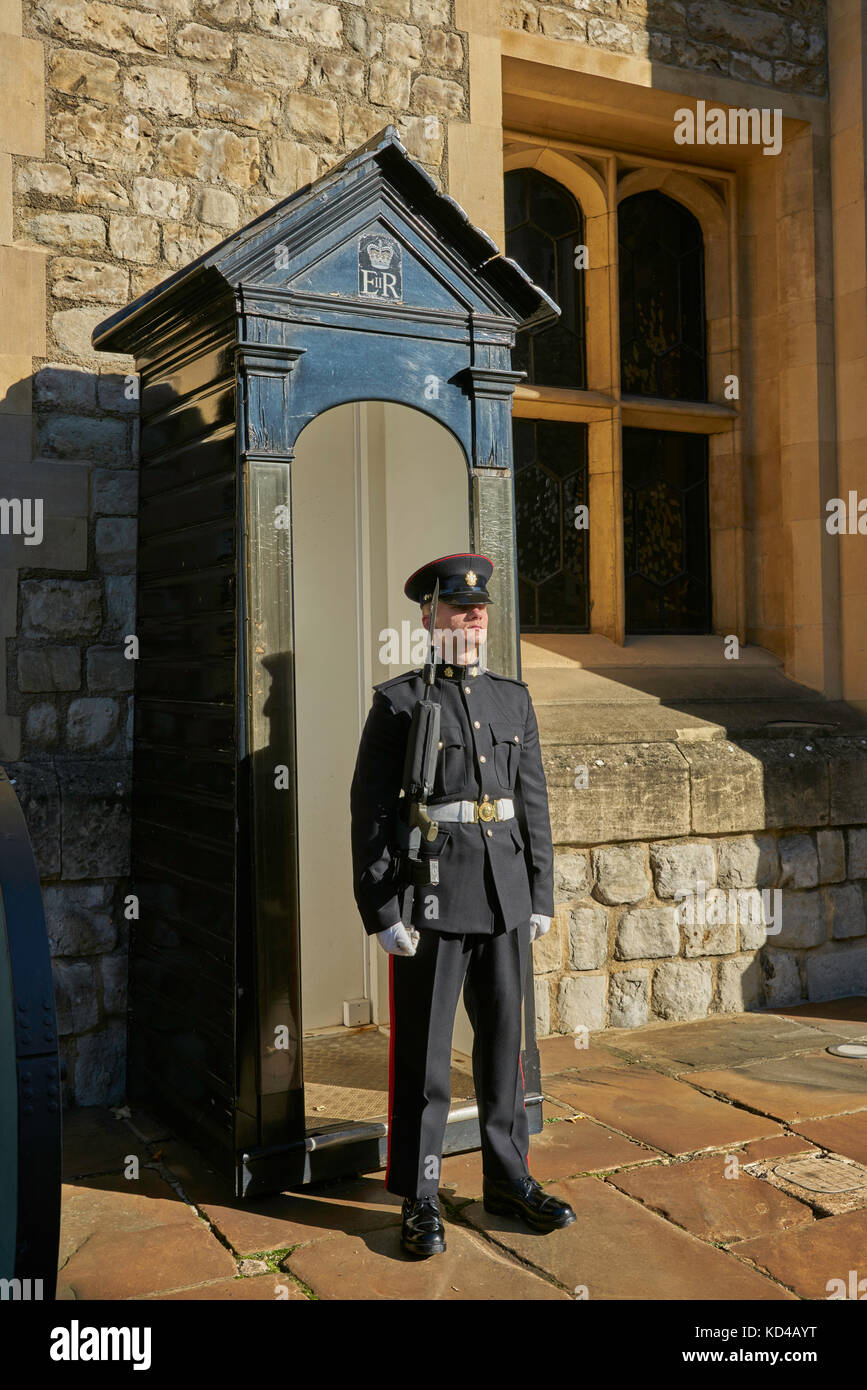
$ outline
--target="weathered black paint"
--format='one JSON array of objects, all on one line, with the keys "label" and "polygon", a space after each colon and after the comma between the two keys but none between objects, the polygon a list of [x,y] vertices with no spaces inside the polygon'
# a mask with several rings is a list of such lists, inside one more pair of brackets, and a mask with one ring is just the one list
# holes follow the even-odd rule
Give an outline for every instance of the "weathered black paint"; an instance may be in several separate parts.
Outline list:
[{"label": "weathered black paint", "polygon": [[[132,931],[128,1089],[196,1142],[242,1194],[275,1189],[325,1173],[304,1131],[296,812],[291,530],[273,527],[274,506],[290,506],[290,471],[297,435],[320,412],[351,400],[389,400],[426,411],[454,434],[469,461],[467,547],[495,560],[497,612],[491,643],[492,664],[519,675],[515,593],[516,564],[511,471],[511,395],[519,376],[509,365],[517,328],[548,323],[560,312],[406,153],[390,125],[339,164],[94,329],[96,348],[134,355],[141,382],[141,465],[133,818],[133,886],[141,905]],[[532,1129],[541,1123],[533,1011],[528,1001],[524,1069]],[[358,1166],[350,1145],[341,1161],[328,1149],[327,1172]],[[289,1028],[290,1047],[274,1051],[275,1025]],[[287,767],[289,791],[275,791],[274,768]],[[505,486],[506,508],[489,502]]]}]

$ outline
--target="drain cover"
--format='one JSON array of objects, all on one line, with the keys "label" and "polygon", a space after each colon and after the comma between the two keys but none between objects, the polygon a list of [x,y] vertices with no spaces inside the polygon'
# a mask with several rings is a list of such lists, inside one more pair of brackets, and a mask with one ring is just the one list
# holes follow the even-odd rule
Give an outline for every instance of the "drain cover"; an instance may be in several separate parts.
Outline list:
[{"label": "drain cover", "polygon": [[867,1058],[867,1044],[859,1043],[844,1043],[838,1045],[830,1046],[825,1050],[832,1055],[851,1058]]},{"label": "drain cover", "polygon": [[808,1191],[827,1193],[843,1192],[867,1186],[867,1170],[859,1165],[850,1164],[831,1158],[812,1157],[778,1165],[773,1171],[779,1177]]}]

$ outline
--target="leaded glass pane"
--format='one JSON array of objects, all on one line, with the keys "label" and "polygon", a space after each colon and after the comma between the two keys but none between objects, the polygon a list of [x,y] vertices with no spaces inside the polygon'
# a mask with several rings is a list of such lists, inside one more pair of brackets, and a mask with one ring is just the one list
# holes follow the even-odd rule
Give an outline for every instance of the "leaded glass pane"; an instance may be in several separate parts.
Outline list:
[{"label": "leaded glass pane", "polygon": [[675,399],[707,400],[703,244],[700,223],[685,207],[656,190],[625,198],[619,208],[621,382],[623,393]]},{"label": "leaded glass pane", "polygon": [[587,426],[565,421],[514,420],[515,493],[520,625],[523,631],[589,631],[588,561],[589,542],[587,529],[576,528],[576,508],[587,504]]},{"label": "leaded glass pane", "polygon": [[708,482],[708,436],[676,432],[623,428],[624,547],[627,632],[706,633],[710,631],[711,607],[709,553]]},{"label": "leaded glass pane", "polygon": [[528,372],[527,383],[574,389],[586,388],[583,271],[575,267],[576,249],[584,243],[584,218],[578,203],[566,188],[535,170],[523,169],[508,172],[505,176],[506,252],[561,308],[559,321],[535,333],[519,332],[512,354],[512,367]]}]

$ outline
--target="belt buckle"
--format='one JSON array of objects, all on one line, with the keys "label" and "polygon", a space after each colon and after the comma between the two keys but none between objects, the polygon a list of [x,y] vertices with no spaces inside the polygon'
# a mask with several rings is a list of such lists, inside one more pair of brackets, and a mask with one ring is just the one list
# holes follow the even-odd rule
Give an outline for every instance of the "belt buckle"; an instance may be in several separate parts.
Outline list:
[{"label": "belt buckle", "polygon": [[486,822],[496,819],[496,808],[494,804],[489,802],[478,803],[478,819]]}]

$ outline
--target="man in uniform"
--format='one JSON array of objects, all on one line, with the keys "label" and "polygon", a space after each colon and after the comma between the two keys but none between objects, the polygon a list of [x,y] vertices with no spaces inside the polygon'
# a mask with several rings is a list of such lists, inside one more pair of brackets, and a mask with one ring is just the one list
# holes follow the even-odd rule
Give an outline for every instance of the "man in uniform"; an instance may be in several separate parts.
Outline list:
[{"label": "man in uniform", "polygon": [[[406,747],[414,708],[426,689],[420,671],[411,671],[377,685],[360,743],[350,794],[354,891],[364,928],[389,954],[390,1027],[387,1189],[402,1196],[402,1247],[425,1256],[446,1250],[437,1195],[443,1142],[450,1102],[450,1060],[455,1009],[461,989],[474,1033],[472,1064],[480,1124],[485,1210],[516,1215],[537,1232],[563,1227],[576,1219],[571,1207],[546,1193],[528,1170],[529,1139],[520,1053],[523,987],[531,941],[549,929],[553,913],[553,848],[536,718],[526,683],[485,670],[479,662],[479,644],[484,641],[492,562],[483,555],[461,553],[436,559],[409,576],[404,593],[420,605],[426,629],[436,579],[441,583],[434,643],[436,667],[432,696],[442,707],[435,784],[427,809],[440,830],[433,842],[422,839],[420,857],[438,860],[437,881],[415,889],[411,921],[404,925],[396,827]],[[454,643],[459,664],[450,659]]]}]

